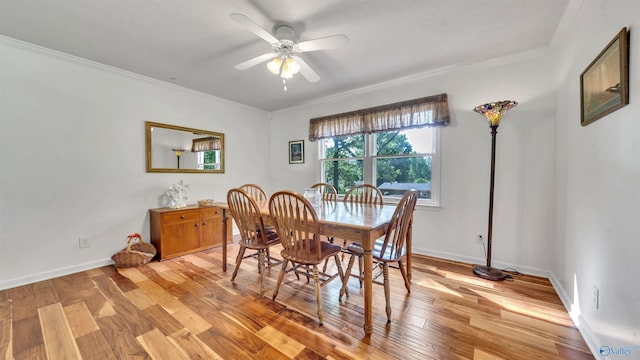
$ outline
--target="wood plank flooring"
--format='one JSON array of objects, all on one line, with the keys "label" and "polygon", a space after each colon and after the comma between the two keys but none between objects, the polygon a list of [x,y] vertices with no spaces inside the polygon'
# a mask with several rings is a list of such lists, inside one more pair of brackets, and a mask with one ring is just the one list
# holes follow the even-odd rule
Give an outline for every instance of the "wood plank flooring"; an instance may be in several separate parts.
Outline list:
[{"label": "wood plank flooring", "polygon": [[[222,273],[220,248],[161,262],[153,262],[141,267],[118,269],[108,266],[6,290],[0,292],[0,359],[358,359],[594,359],[547,279],[530,276],[515,276],[515,281],[491,282],[474,277],[470,265],[415,255],[411,295],[407,294],[399,271],[391,269],[393,321],[386,325],[384,292],[382,286],[374,285],[374,333],[369,337],[363,336],[363,295],[356,278],[349,281],[350,298],[338,302],[339,278],[323,288],[324,326],[318,326],[313,285],[303,277],[298,281],[292,273],[286,276],[275,303],[271,298],[280,266],[266,272],[265,297],[260,297],[256,259],[244,259],[235,283],[230,282],[233,266]],[[229,252],[232,262],[238,246],[230,245]]]}]

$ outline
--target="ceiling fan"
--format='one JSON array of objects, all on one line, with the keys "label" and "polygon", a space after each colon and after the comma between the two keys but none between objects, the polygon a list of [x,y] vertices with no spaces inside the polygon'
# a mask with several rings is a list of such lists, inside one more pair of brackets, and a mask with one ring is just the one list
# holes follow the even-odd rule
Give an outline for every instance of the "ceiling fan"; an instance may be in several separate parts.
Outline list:
[{"label": "ceiling fan", "polygon": [[300,72],[305,79],[311,83],[319,81],[320,77],[298,54],[307,52],[337,48],[345,46],[349,43],[349,39],[344,35],[340,34],[301,42],[297,42],[293,28],[288,25],[280,25],[275,28],[275,34],[272,34],[258,25],[245,15],[237,13],[233,13],[228,16],[235,21],[264,40],[271,44],[273,51],[263,54],[241,63],[237,64],[234,68],[238,70],[245,70],[260,64],[266,61],[271,60],[267,65],[269,70],[283,79],[284,89],[286,92],[286,79],[292,78],[296,74]]}]

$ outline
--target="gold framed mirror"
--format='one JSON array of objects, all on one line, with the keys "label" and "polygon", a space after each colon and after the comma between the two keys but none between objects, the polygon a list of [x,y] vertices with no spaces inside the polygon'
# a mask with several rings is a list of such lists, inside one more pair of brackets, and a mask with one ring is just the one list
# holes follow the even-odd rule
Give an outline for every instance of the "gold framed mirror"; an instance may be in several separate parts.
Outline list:
[{"label": "gold framed mirror", "polygon": [[146,172],[179,173],[224,173],[224,137],[223,133],[178,126],[147,121],[145,125],[146,149]]}]

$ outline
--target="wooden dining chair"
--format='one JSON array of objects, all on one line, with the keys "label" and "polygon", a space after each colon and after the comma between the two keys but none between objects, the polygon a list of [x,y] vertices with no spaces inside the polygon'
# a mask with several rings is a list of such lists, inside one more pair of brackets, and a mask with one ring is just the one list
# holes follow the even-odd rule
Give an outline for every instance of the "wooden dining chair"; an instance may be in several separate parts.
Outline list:
[{"label": "wooden dining chair", "polygon": [[327,183],[317,183],[313,185],[312,184],[311,189],[316,189],[316,188],[320,189],[323,201],[331,201],[336,202],[337,200],[337,192],[336,188],[332,185]]},{"label": "wooden dining chair", "polygon": [[240,189],[244,191],[260,205],[268,203],[269,198],[266,192],[258,185],[248,183],[250,184],[245,184],[238,187]]},{"label": "wooden dining chair", "polygon": [[[266,192],[259,185],[251,183],[247,183],[238,187],[240,189],[245,191],[251,198],[255,200],[259,207],[267,206],[269,198]],[[264,226],[267,231],[271,231],[275,232],[274,226],[265,224]],[[269,249],[267,249],[267,257],[268,265],[272,267],[271,261],[272,257],[270,256]],[[258,252],[248,256],[252,257],[257,257],[259,256]]]},{"label": "wooden dining chair", "polygon": [[256,250],[258,259],[258,271],[260,275],[260,295],[264,296],[264,284],[265,262],[269,262],[267,268],[282,263],[282,260],[271,258],[268,250],[271,246],[281,243],[275,231],[270,231],[265,228],[258,203],[246,192],[240,189],[230,189],[227,194],[227,202],[231,213],[240,233],[239,249],[233,274],[231,280],[234,282],[243,259],[254,255],[245,256],[246,249]]},{"label": "wooden dining chair", "polygon": [[[341,262],[338,256],[341,251],[341,247],[325,241],[321,241],[318,217],[310,202],[302,195],[291,191],[281,191],[276,193],[270,198],[269,205],[270,214],[281,242],[283,249],[281,253],[283,263],[273,295],[273,301],[276,298],[285,273],[293,271],[309,277],[309,269],[314,281],[317,306],[317,314],[321,326],[323,322],[323,316],[321,296],[321,288],[338,276],[342,280],[344,275],[342,269]],[[330,275],[318,272],[318,265],[333,256],[338,270],[337,274]],[[291,262],[291,267],[286,267]]]},{"label": "wooden dining chair", "polygon": [[[358,204],[362,204],[383,205],[383,194],[378,188],[370,184],[359,184],[361,185],[356,185],[347,190],[343,199],[344,203]],[[362,258],[358,258],[359,264],[359,274],[358,278],[360,282],[360,286],[362,289],[362,279],[363,263]],[[343,243],[343,249],[346,253],[347,245],[346,239]]]},{"label": "wooden dining chair", "polygon": [[[374,242],[372,255],[375,266],[372,268],[380,267],[383,271],[372,275],[373,283],[382,284],[376,280],[382,273],[386,304],[387,324],[391,321],[390,291],[389,276],[389,263],[397,263],[404,280],[406,289],[410,293],[411,289],[404,262],[406,257],[406,238],[411,225],[413,214],[418,197],[418,192],[414,190],[405,192],[403,197],[397,205],[387,229],[384,237],[378,239]],[[355,257],[362,259],[364,256],[364,251],[360,243],[354,242],[346,248],[351,254],[340,293],[340,298],[346,294],[348,298],[348,282]]]},{"label": "wooden dining chair", "polygon": [[[324,202],[331,202],[336,203],[337,199],[337,192],[336,188],[332,185],[327,183],[321,183],[312,184],[311,189],[319,189],[321,193],[323,203]],[[322,272],[326,272],[328,265],[328,259],[326,259],[322,268]],[[330,243],[334,243],[334,237],[328,237],[327,239]],[[343,245],[343,251],[345,246]],[[344,243],[346,244],[346,240]]]},{"label": "wooden dining chair", "polygon": [[349,203],[368,204],[379,205],[383,205],[383,194],[378,188],[373,185],[369,184],[360,184],[352,187],[346,191],[343,201]]}]

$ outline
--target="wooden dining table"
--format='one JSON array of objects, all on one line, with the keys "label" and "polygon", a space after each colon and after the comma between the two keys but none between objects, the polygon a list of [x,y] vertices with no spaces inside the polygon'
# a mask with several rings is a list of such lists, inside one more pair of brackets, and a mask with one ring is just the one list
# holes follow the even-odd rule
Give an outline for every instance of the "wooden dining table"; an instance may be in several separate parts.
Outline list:
[{"label": "wooden dining table", "polygon": [[[315,208],[320,224],[320,235],[361,243],[364,253],[364,277],[363,281],[364,295],[364,330],[367,335],[371,334],[373,329],[372,323],[373,273],[373,262],[372,251],[375,240],[384,235],[396,207],[394,204],[376,205],[350,204],[340,201],[334,202],[328,201]],[[409,229],[406,241],[407,250],[406,265],[408,278],[411,279],[411,246],[412,242],[411,229]],[[216,204],[224,211],[222,232],[226,234],[228,222],[231,217],[227,204]],[[270,215],[267,202],[261,205],[261,213],[265,222],[270,223]],[[223,260],[223,270],[226,271],[227,265],[227,243],[223,242],[222,254]]]}]

